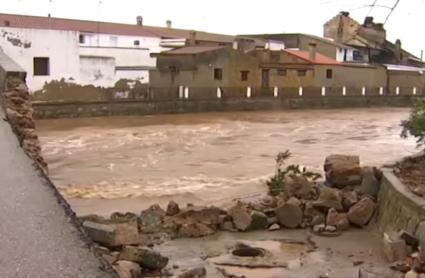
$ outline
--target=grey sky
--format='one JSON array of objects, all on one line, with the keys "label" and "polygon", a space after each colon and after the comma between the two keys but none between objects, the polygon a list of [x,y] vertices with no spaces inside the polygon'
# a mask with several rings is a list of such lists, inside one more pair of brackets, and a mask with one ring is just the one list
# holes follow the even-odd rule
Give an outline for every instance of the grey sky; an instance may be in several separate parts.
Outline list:
[{"label": "grey sky", "polygon": [[[371,5],[375,0],[230,0],[214,0],[208,1],[194,0],[34,0],[0,0],[1,6],[1,12],[46,16],[49,12],[55,17],[59,17],[120,22],[133,24],[137,15],[143,15],[145,25],[165,26],[165,22],[168,18],[173,21],[173,26],[177,28],[194,29],[229,34],[266,33],[283,32],[300,32],[313,34],[321,36],[323,23],[342,10],[350,11],[351,15],[358,21],[363,22],[364,17],[369,14],[370,8],[366,5]],[[420,57],[420,51],[425,48],[425,36],[423,30],[425,26],[425,0],[400,0],[399,4],[391,16],[386,25],[388,39],[394,42],[397,37],[401,39],[404,48]],[[389,8],[375,7],[370,14],[378,22],[383,22],[389,12]],[[383,6],[393,6],[396,0],[378,0],[376,5]]]}]

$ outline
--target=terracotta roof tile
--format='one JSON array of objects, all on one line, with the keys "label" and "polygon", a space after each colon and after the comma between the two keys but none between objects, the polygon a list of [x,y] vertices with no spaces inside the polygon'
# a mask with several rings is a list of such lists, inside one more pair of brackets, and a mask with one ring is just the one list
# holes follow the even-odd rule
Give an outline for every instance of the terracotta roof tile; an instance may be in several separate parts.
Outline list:
[{"label": "terracotta roof tile", "polygon": [[311,60],[309,56],[310,56],[308,51],[290,50],[283,50],[290,54],[302,59],[308,62],[313,64],[326,65],[340,65],[341,63],[335,60],[325,56],[319,53],[316,53],[315,60]]}]

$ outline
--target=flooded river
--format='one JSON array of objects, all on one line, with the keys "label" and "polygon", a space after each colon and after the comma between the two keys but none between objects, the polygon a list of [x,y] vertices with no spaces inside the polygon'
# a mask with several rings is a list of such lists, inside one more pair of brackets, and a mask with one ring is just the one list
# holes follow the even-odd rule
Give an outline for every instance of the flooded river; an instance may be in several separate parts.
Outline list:
[{"label": "flooded river", "polygon": [[336,153],[360,155],[362,165],[380,165],[416,151],[414,140],[401,139],[399,122],[408,116],[408,109],[381,108],[377,109],[315,110],[291,111],[215,113],[76,119],[43,120],[36,122],[45,158],[49,165],[51,178],[70,202],[77,214],[97,213],[106,214],[115,211],[138,211],[153,203],[166,204],[170,198],[182,203],[206,204],[225,204],[238,197],[247,197],[266,192],[264,180],[274,172],[274,157],[279,152],[288,149],[294,154],[288,163],[299,163],[320,171],[326,154]]}]

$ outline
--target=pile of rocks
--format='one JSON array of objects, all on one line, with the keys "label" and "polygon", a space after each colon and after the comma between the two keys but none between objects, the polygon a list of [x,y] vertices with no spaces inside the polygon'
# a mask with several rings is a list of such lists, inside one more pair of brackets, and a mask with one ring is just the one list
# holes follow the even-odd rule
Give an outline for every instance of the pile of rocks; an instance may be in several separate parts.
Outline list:
[{"label": "pile of rocks", "polygon": [[402,230],[397,233],[393,232],[383,234],[383,249],[385,256],[390,263],[391,269],[404,273],[406,278],[412,278],[425,277],[425,263],[423,259],[424,255],[421,249],[419,240],[409,232]]},{"label": "pile of rocks", "polygon": [[[230,208],[226,210],[214,206],[202,207],[189,204],[182,209],[176,202],[171,201],[165,210],[158,205],[154,205],[143,211],[139,215],[132,213],[114,213],[107,219],[94,215],[81,218],[84,227],[90,237],[96,242],[102,246],[101,251],[102,256],[114,265],[118,273],[133,273],[171,271],[166,268],[168,259],[153,250],[154,245],[162,243],[166,239],[189,237],[202,237],[211,235],[218,231],[246,231],[263,229],[276,230],[283,228],[311,228],[314,233],[321,235],[337,235],[351,226],[362,227],[368,224],[372,218],[376,208],[375,200],[379,189],[380,172],[374,168],[361,168],[358,157],[334,155],[328,157],[325,163],[326,181],[322,183],[314,183],[301,176],[290,176],[282,193],[278,196],[266,196],[251,202],[237,202]],[[140,277],[132,275],[123,277]]]},{"label": "pile of rocks", "polygon": [[23,80],[17,77],[8,77],[6,81],[6,90],[2,95],[1,102],[6,114],[6,119],[10,124],[14,132],[17,136],[21,146],[29,157],[32,158],[34,162],[39,168],[45,172],[47,171],[47,165],[42,156],[41,155],[41,149],[38,137],[35,131],[35,125],[33,117],[33,110],[27,86]]}]

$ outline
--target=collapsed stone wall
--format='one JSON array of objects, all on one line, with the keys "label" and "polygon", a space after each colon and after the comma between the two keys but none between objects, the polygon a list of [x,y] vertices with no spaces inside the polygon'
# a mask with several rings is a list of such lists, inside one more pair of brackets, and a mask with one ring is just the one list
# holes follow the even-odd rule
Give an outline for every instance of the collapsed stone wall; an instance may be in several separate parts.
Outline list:
[{"label": "collapsed stone wall", "polygon": [[22,78],[15,76],[7,76],[5,82],[5,86],[4,91],[1,95],[1,104],[6,115],[6,119],[9,123],[14,133],[16,134],[20,144],[24,151],[34,162],[37,167],[45,173],[47,173],[48,167],[41,154],[41,148],[39,140],[35,130],[35,122],[33,116],[33,110],[27,86]]}]

